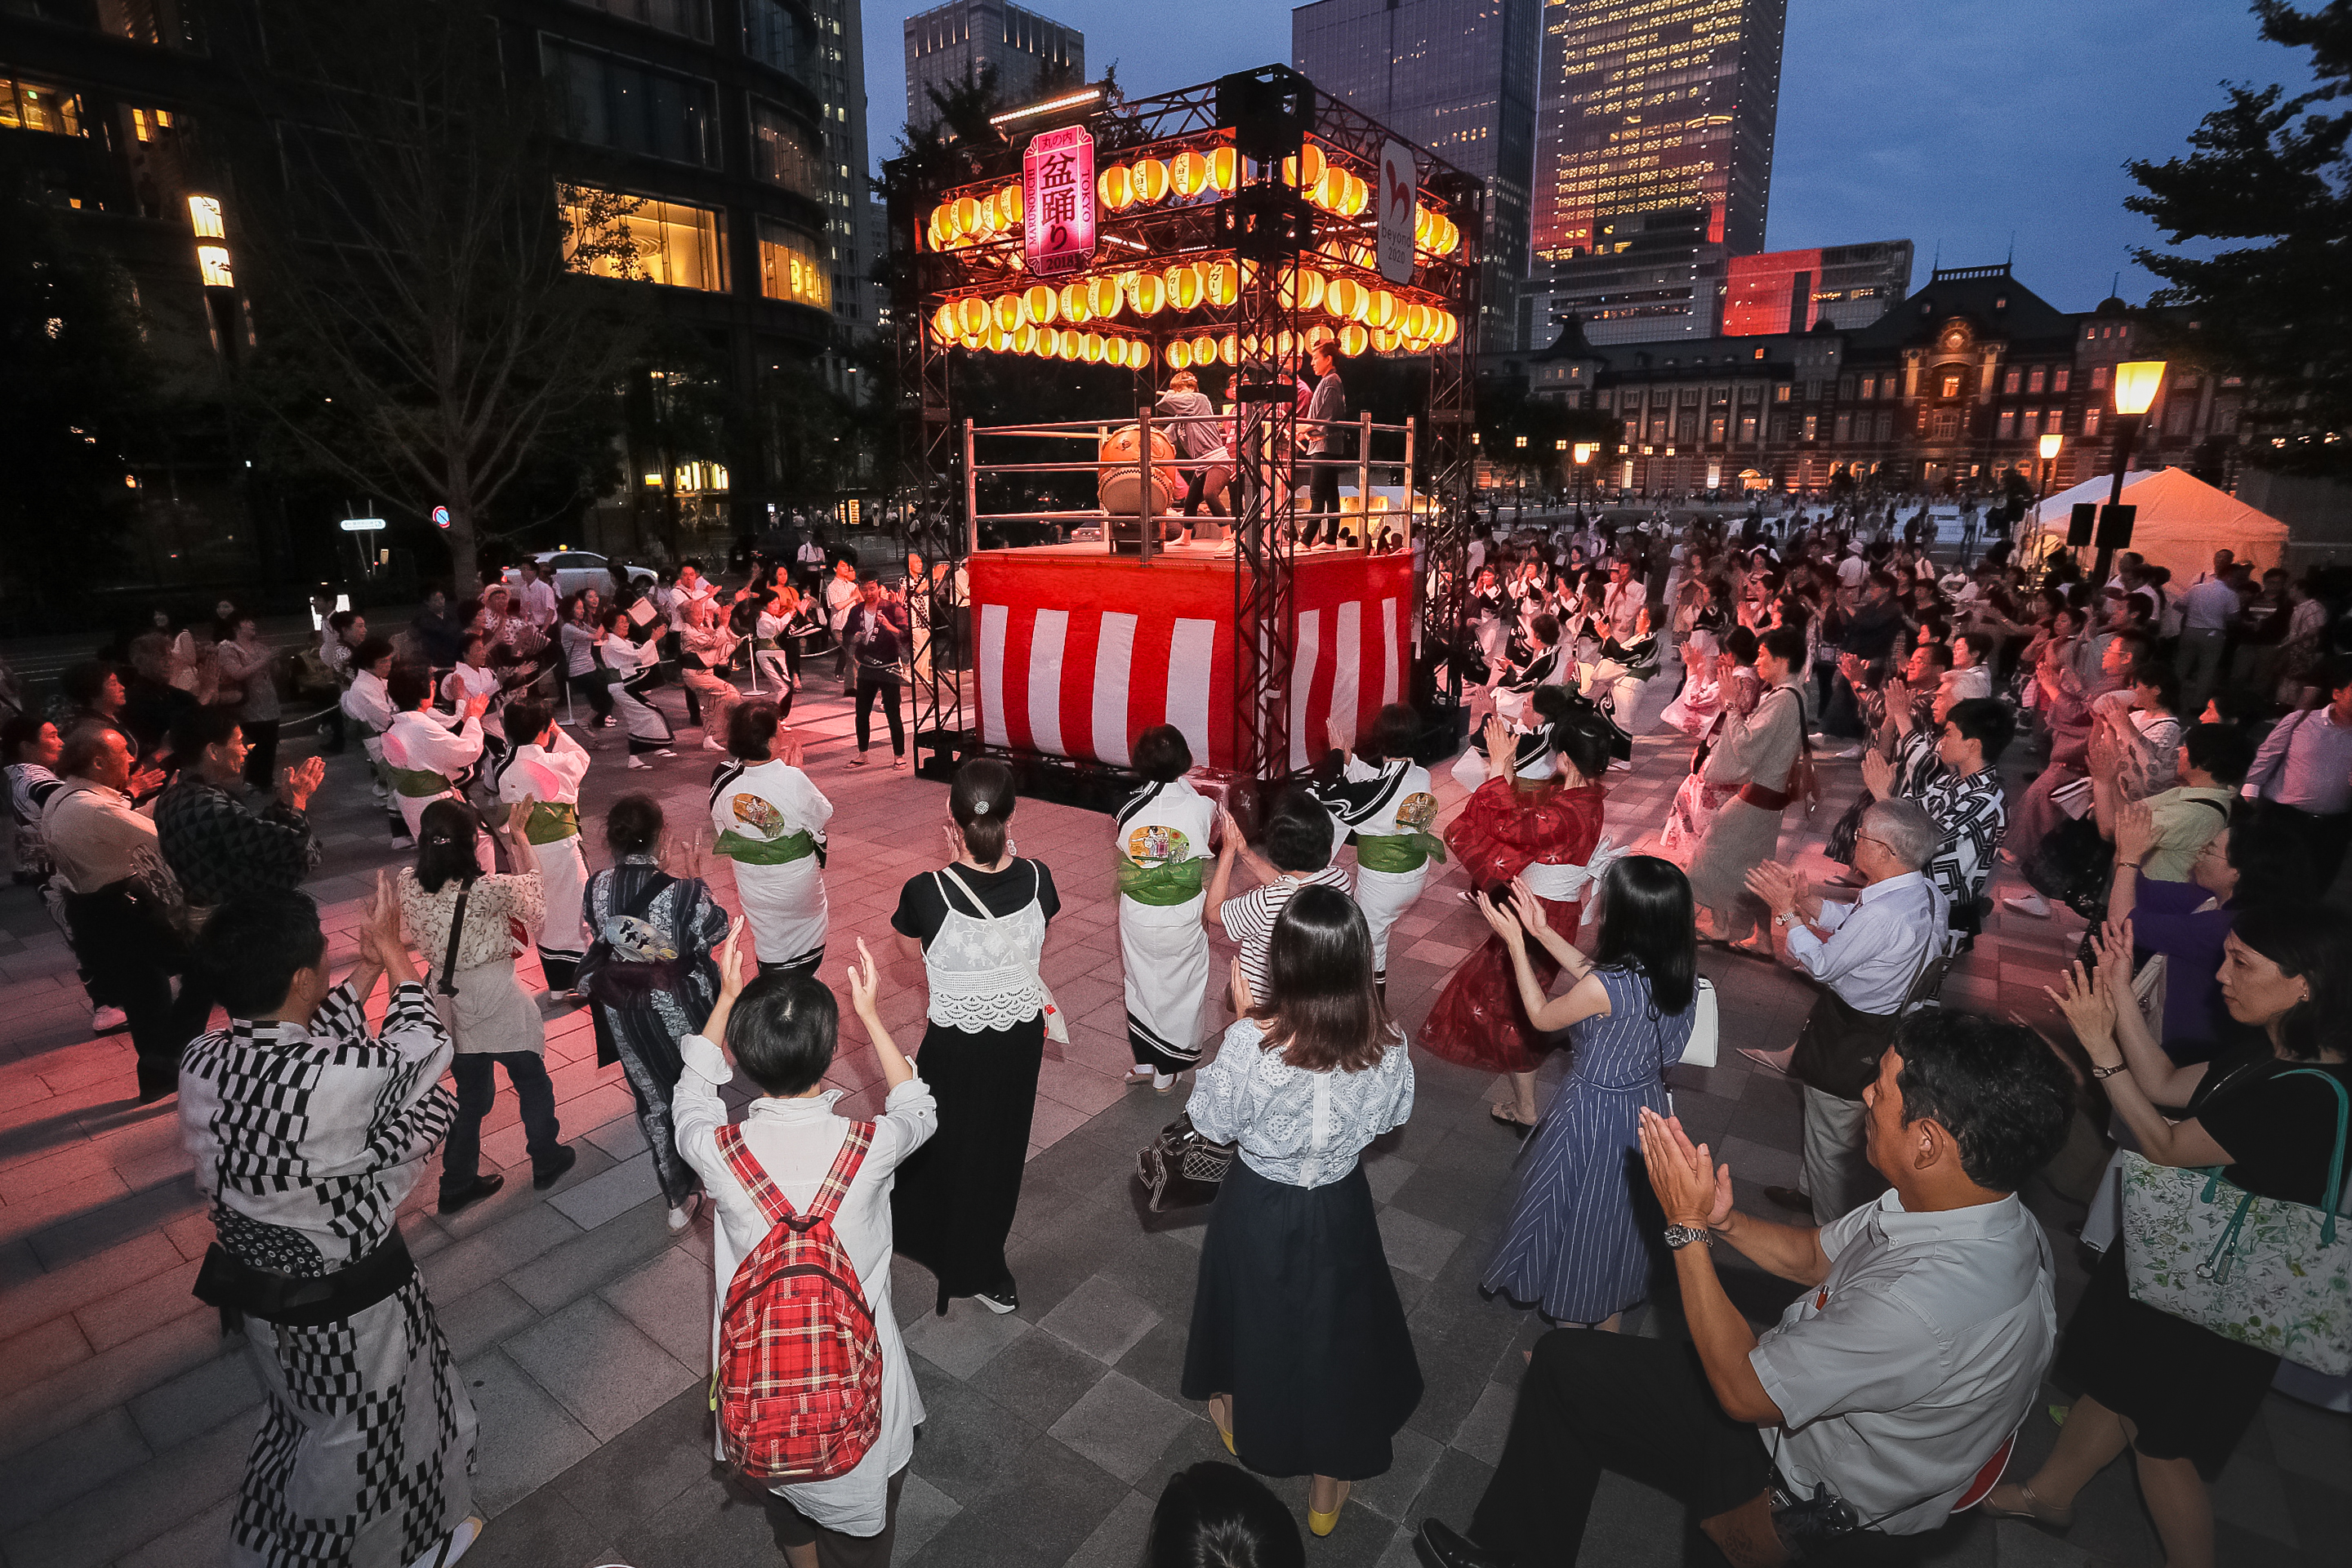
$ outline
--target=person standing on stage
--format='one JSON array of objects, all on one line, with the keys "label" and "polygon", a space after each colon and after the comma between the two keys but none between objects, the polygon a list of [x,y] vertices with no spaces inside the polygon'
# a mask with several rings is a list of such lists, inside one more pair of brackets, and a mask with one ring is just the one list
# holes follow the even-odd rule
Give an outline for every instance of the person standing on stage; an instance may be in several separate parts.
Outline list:
[{"label": "person standing on stage", "polygon": [[1009,828],[1015,800],[1012,770],[1000,760],[982,757],[963,763],[951,784],[946,836],[954,858],[944,868],[907,881],[891,921],[901,952],[924,963],[929,995],[919,1069],[939,1101],[939,1134],[902,1167],[892,1202],[898,1249],[938,1278],[937,1311],[944,1316],[951,1298],[969,1296],[998,1315],[1018,1310],[1017,1287],[1005,1257],[1005,1243],[1019,1200],[1046,1032],[1048,996],[1037,969],[1048,925],[1060,906],[1053,877],[1044,864],[1014,856]]},{"label": "person standing on stage", "polygon": [[425,805],[438,797],[463,799],[462,781],[482,755],[484,745],[480,717],[488,704],[488,698],[471,698],[461,710],[459,725],[454,734],[431,710],[433,689],[427,673],[410,667],[395,667],[385,687],[394,716],[381,739],[384,764],[404,822],[413,837]]},{"label": "person standing on stage", "polygon": [[537,860],[543,888],[543,914],[533,931],[546,987],[541,1005],[551,1006],[571,992],[589,939],[583,912],[587,872],[579,831],[579,788],[592,760],[587,749],[554,721],[551,705],[534,697],[511,701],[505,711],[507,732],[513,746],[497,775],[496,795],[505,806],[529,800],[536,805],[520,826]]},{"label": "person standing on stage", "polygon": [[1160,724],[1138,737],[1132,763],[1146,782],[1118,809],[1114,835],[1128,1038],[1134,1063],[1126,1081],[1169,1094],[1180,1074],[1197,1066],[1201,1054],[1200,1019],[1210,973],[1210,944],[1203,921],[1203,871],[1213,861],[1209,842],[1217,807],[1186,781],[1194,759],[1181,729]]},{"label": "person standing on stage", "polygon": [[[198,957],[229,1015],[228,1026],[193,1042],[179,1078],[181,1129],[217,1233],[196,1284],[200,1298],[241,1325],[247,1356],[267,1400],[229,1524],[231,1560],[241,1564],[454,1563],[485,1524],[473,1509],[477,1412],[394,1219],[457,1115],[453,1094],[439,1083],[453,1049],[401,934],[399,903],[381,872],[355,968],[341,984],[330,984],[326,938],[312,900],[297,892],[246,896],[218,910],[199,940]],[[380,977],[391,980],[380,1036],[369,1035],[364,1007]]]},{"label": "person standing on stage", "polygon": [[1806,742],[1801,700],[1792,683],[1805,658],[1803,633],[1786,626],[1767,633],[1760,641],[1755,668],[1764,689],[1751,713],[1728,716],[1709,753],[1706,781],[1718,787],[1737,786],[1738,794],[1722,804],[1708,826],[1688,872],[1695,898],[1708,918],[1704,933],[1714,942],[1772,960],[1764,904],[1748,889],[1748,872],[1776,857],[1783,809],[1798,794],[1799,768]]},{"label": "person standing on stage", "polygon": [[605,636],[597,646],[604,663],[616,678],[608,689],[614,708],[629,733],[628,769],[649,770],[647,756],[674,758],[673,731],[665,715],[650,702],[650,690],[660,680],[658,651],[652,642],[642,642],[631,636],[634,624],[629,611],[616,605],[605,615]]},{"label": "person standing on stage", "polygon": [[1445,844],[1429,830],[1439,809],[1429,773],[1412,754],[1423,736],[1421,720],[1412,706],[1399,703],[1383,706],[1373,721],[1373,758],[1368,762],[1352,753],[1351,739],[1336,717],[1329,723],[1330,754],[1309,788],[1333,816],[1335,835],[1342,843],[1351,835],[1358,845],[1354,895],[1364,912],[1372,943],[1375,984],[1383,998],[1391,931],[1421,895],[1431,859],[1444,863]]},{"label": "person standing on stage", "polygon": [[739,899],[751,926],[761,975],[814,976],[823,958],[830,923],[824,879],[825,829],[834,807],[802,770],[799,742],[782,724],[776,703],[751,698],[734,709],[729,736],[730,761],[718,768],[710,789],[708,813],[717,835],[716,853],[733,861]]},{"label": "person standing on stage", "polygon": [[1309,520],[1298,537],[1301,547],[1310,547],[1316,542],[1318,520],[1328,517],[1326,542],[1337,546],[1340,529],[1338,458],[1341,455],[1342,438],[1333,425],[1346,415],[1346,391],[1336,367],[1337,351],[1335,342],[1326,337],[1310,349],[1310,364],[1316,380],[1313,394],[1302,419],[1301,439],[1306,457],[1313,462],[1308,478]]}]

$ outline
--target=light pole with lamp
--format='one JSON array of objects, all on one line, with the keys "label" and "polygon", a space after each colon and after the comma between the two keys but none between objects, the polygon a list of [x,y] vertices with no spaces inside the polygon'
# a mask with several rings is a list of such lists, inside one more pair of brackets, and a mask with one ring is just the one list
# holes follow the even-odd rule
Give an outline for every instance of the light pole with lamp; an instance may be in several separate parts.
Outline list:
[{"label": "light pole with lamp", "polygon": [[[2043,513],[2051,485],[2054,480],[2054,466],[2063,446],[2063,433],[2053,429],[2040,436],[2037,447],[2040,463],[2038,491],[2033,514],[2037,540],[2044,536],[2046,527]],[[2035,558],[2037,562],[2047,557],[2048,551],[2044,549]]]},{"label": "light pole with lamp", "polygon": [[1592,460],[1598,449],[1597,443],[1581,442],[1572,445],[1571,455],[1577,471],[1578,489],[1576,510],[1578,525],[1581,528],[1585,522],[1583,509],[1585,502],[1585,489],[1588,479],[1587,467]]},{"label": "light pole with lamp", "polygon": [[[2160,361],[2123,362],[2115,366],[2113,392],[2117,424],[2115,437],[2113,471],[2109,506],[2120,505],[2129,458],[2142,422],[2162,385],[2168,362]],[[2094,595],[2103,591],[2111,573],[2116,545],[2103,542],[2097,548],[2092,577]]]},{"label": "light pole with lamp", "polygon": [[[1523,456],[1515,458],[1515,495],[1514,520],[1515,525],[1524,518],[1524,487],[1527,459]],[[1523,453],[1528,444],[1528,436],[1521,434],[1515,437],[1515,449]]]}]

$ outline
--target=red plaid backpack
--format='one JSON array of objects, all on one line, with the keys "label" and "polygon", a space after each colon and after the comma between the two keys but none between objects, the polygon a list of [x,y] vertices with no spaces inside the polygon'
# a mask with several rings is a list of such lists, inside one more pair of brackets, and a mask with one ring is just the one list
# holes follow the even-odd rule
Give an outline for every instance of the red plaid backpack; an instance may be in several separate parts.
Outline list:
[{"label": "red plaid backpack", "polygon": [[733,1274],[721,1316],[717,1365],[718,1420],[724,1453],[747,1477],[764,1483],[816,1481],[843,1476],[862,1460],[878,1436],[881,1415],[882,1353],[873,1314],[832,1221],[871,1142],[873,1122],[854,1122],[809,1212],[798,1215],[748,1150],[736,1124],[719,1129],[717,1144],[737,1179],[751,1192],[772,1227]]}]

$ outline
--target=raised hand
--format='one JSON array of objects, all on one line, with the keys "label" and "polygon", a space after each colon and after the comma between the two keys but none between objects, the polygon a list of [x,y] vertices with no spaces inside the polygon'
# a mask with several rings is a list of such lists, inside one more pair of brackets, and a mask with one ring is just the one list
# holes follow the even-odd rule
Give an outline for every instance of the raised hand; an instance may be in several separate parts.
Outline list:
[{"label": "raised hand", "polygon": [[1490,926],[1515,952],[1524,949],[1526,932],[1514,910],[1507,906],[1499,906],[1481,892],[1474,900],[1475,906]]},{"label": "raised hand", "polygon": [[2087,1051],[2112,1046],[2115,1035],[2116,1002],[2079,962],[2070,966],[2064,990],[2044,986],[2045,994],[2058,1005]]},{"label": "raised hand", "polygon": [[716,952],[720,1002],[730,1002],[741,993],[746,982],[740,970],[740,938],[746,926],[745,918],[739,916],[731,922],[728,934]]},{"label": "raised hand", "polygon": [[1670,1223],[1690,1228],[1712,1228],[1727,1220],[1732,1205],[1729,1166],[1714,1164],[1706,1144],[1693,1145],[1675,1118],[1664,1117],[1644,1106],[1639,1112],[1638,1131],[1652,1187]]},{"label": "raised hand", "polygon": [[1874,747],[1864,753],[1861,763],[1864,782],[1874,796],[1881,800],[1891,798],[1895,791],[1895,771],[1893,763]]},{"label": "raised hand", "polygon": [[325,768],[323,757],[314,755],[299,765],[282,770],[278,788],[279,797],[294,809],[302,810],[323,782]]},{"label": "raised hand", "polygon": [[509,833],[518,835],[522,834],[531,814],[539,804],[534,796],[527,795],[524,798],[510,808],[506,824]]},{"label": "raised hand", "polygon": [[878,981],[876,963],[864,940],[860,937],[856,942],[858,959],[848,966],[847,980],[854,1011],[863,1017],[874,1013]]},{"label": "raised hand", "polygon": [[1231,980],[1232,993],[1237,1014],[1246,1015],[1255,1007],[1256,1002],[1240,959],[1237,954],[1231,962]]},{"label": "raised hand", "polygon": [[1510,885],[1510,909],[1519,924],[1530,934],[1539,938],[1550,931],[1549,917],[1541,900],[1521,877],[1512,879]]},{"label": "raised hand", "polygon": [[1353,752],[1350,739],[1337,717],[1327,718],[1327,738],[1329,748],[1345,753]]},{"label": "raised hand", "polygon": [[478,695],[469,700],[464,710],[464,716],[467,719],[478,719],[485,713],[489,703],[488,695]]}]

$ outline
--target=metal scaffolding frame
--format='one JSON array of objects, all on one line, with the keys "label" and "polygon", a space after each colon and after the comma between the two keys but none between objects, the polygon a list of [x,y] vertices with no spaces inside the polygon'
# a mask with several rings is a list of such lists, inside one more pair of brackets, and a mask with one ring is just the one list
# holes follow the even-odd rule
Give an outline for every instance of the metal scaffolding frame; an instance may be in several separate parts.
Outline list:
[{"label": "metal scaffolding frame", "polygon": [[[924,772],[940,773],[984,749],[970,708],[971,618],[963,590],[965,559],[978,548],[982,473],[1096,466],[983,462],[976,442],[992,436],[1044,435],[1040,425],[981,427],[958,406],[956,366],[966,349],[929,330],[940,306],[1041,281],[1022,269],[1017,235],[942,251],[924,242],[926,214],[941,202],[1018,180],[1027,132],[1084,122],[1096,140],[1098,164],[1238,145],[1255,173],[1218,198],[1101,214],[1097,263],[1077,278],[1188,260],[1236,260],[1241,281],[1232,304],[1189,310],[1181,327],[1166,313],[1119,331],[1151,342],[1149,365],[1134,373],[1129,407],[1148,407],[1171,341],[1206,334],[1268,345],[1259,355],[1226,358],[1234,374],[1234,754],[1243,775],[1273,782],[1286,776],[1296,626],[1293,489],[1312,461],[1295,457],[1302,416],[1293,393],[1309,331],[1328,323],[1317,310],[1285,302],[1283,267],[1306,258],[1319,269],[1389,289],[1360,253],[1334,259],[1329,246],[1369,247],[1377,223],[1317,209],[1284,180],[1280,156],[1248,157],[1265,143],[1265,105],[1287,103],[1290,142],[1307,135],[1377,181],[1384,143],[1402,142],[1415,157],[1421,199],[1451,218],[1463,237],[1457,255],[1421,259],[1408,291],[1443,303],[1461,325],[1454,342],[1427,351],[1427,395],[1404,441],[1407,526],[1422,534],[1423,559],[1413,620],[1424,678],[1408,688],[1443,710],[1459,707],[1454,659],[1427,663],[1428,637],[1447,649],[1458,645],[1468,597],[1462,579],[1471,521],[1473,385],[1486,194],[1482,184],[1310,84],[1286,67],[1270,66],[1177,91],[1037,118],[998,147],[958,149],[962,178],[926,181],[902,159],[886,167],[903,481],[923,499],[914,514],[946,525],[910,528],[906,544],[950,567],[935,613],[956,626],[915,686],[915,745]],[[1395,458],[1372,457],[1368,418],[1354,459],[1368,510],[1370,470],[1395,467]],[[1412,516],[1417,479],[1432,510]]]}]

